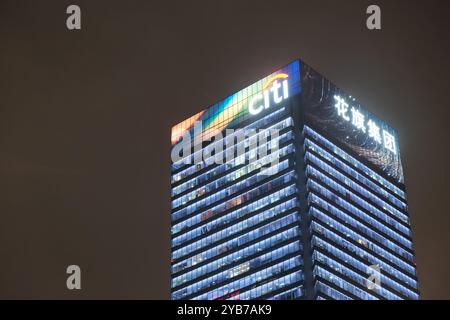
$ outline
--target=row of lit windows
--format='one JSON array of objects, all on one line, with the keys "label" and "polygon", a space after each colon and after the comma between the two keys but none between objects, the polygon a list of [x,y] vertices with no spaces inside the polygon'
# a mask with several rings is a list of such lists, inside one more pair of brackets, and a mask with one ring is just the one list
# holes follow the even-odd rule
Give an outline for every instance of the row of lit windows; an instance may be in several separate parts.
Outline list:
[{"label": "row of lit windows", "polygon": [[343,279],[328,271],[318,266],[315,266],[314,271],[314,275],[323,279],[327,280],[335,285],[340,288],[352,294],[360,299],[365,300],[379,300],[377,297],[351,284]]},{"label": "row of lit windows", "polygon": [[[307,184],[311,191],[316,192],[323,197],[345,209],[347,213],[348,212],[355,215],[361,219],[370,223],[372,226],[379,227],[378,229],[384,232],[404,245],[409,248],[413,247],[412,246],[412,242],[403,236],[399,231],[403,229],[409,230],[398,222],[387,215],[377,215],[377,212],[367,213],[359,209],[342,198],[336,195],[324,187],[312,180],[308,180]],[[370,216],[370,214],[374,214],[378,218],[384,221],[388,226],[381,224],[377,220]],[[398,230],[396,231],[391,229],[391,227]]]},{"label": "row of lit windows", "polygon": [[[257,135],[251,135],[251,130],[257,130],[255,129],[242,129],[226,137],[225,140],[220,140],[209,145],[203,149],[195,152],[193,156],[194,161],[193,165],[172,176],[172,183],[188,177],[205,168],[212,167],[214,162],[205,162],[205,158],[203,161],[195,161],[196,158],[204,155],[206,149],[210,151],[210,148],[219,148],[219,151],[223,145],[227,146],[228,142],[226,141],[231,141],[232,145],[225,148],[215,155],[218,159],[227,160],[229,156],[244,153],[244,151],[254,150],[255,148],[259,148],[258,143],[260,144],[266,142],[263,140],[255,141],[255,137],[269,134],[274,130],[281,130],[290,126],[292,126],[292,118],[287,118],[264,129],[261,129]],[[274,135],[270,143],[278,140],[282,143],[292,136],[286,133],[278,137]],[[218,167],[214,167],[207,172],[213,174]],[[181,185],[173,188],[176,191]],[[188,184],[191,181],[189,180],[182,185]],[[246,135],[250,135],[250,137],[246,137]],[[234,139],[238,140],[235,143]]]},{"label": "row of lit windows", "polygon": [[389,190],[393,192],[399,196],[403,199],[405,199],[406,195],[404,191],[394,185],[382,177],[374,171],[363,164],[326,139],[321,135],[316,132],[307,126],[304,126],[304,132],[311,138],[325,146],[329,150],[352,165],[356,168],[360,170],[365,174],[384,186]]},{"label": "row of lit windows", "polygon": [[[206,228],[212,230],[216,228],[216,225],[226,224],[222,221],[227,221],[234,220],[234,216],[239,217],[244,216],[249,213],[257,210],[267,205],[275,202],[284,197],[286,197],[294,193],[296,189],[293,185],[282,189],[276,192],[274,192],[258,200],[251,202],[250,197],[245,197],[245,202],[242,195],[232,199],[234,202],[234,206],[245,203],[249,203],[244,206],[219,217],[219,214],[231,208],[225,204],[229,203],[227,202],[214,207],[206,211],[191,217],[173,226],[171,231],[173,235],[176,235],[184,230],[208,220],[212,222],[207,223],[208,227]],[[237,203],[236,199],[240,199],[241,202]],[[211,219],[215,217],[218,219]]]},{"label": "row of lit windows", "polygon": [[[175,196],[198,185],[215,177],[235,167],[248,162],[255,162],[251,157],[255,151],[255,150],[265,146],[268,150],[275,142],[278,146],[293,138],[293,133],[294,132],[290,131],[275,138],[269,142],[262,145],[253,145],[246,151],[243,150],[241,155],[235,158],[233,153],[233,157],[231,160],[217,166],[187,181],[172,189],[172,196]],[[220,154],[219,157],[220,160]]]},{"label": "row of lit windows", "polygon": [[[270,219],[278,214],[270,211],[264,212],[258,215],[245,220],[212,234],[192,243],[177,250],[173,251],[172,255],[172,259],[178,259],[192,252],[203,248],[228,237],[231,235],[252,227],[260,223],[265,220]],[[292,214],[287,217],[292,217],[289,219],[294,219],[294,216]],[[265,219],[261,221],[259,219]]]},{"label": "row of lit windows", "polygon": [[[194,265],[210,259],[218,255],[231,251],[261,237],[271,232],[284,227],[291,223],[292,217],[289,216],[273,222],[268,224],[241,236],[237,238],[234,238],[216,246],[210,248],[203,252],[197,254],[191,257],[187,262],[188,265]],[[297,223],[299,220],[298,216],[294,219]],[[174,267],[179,265],[177,263]]]},{"label": "row of lit windows", "polygon": [[280,293],[275,295],[274,296],[267,299],[268,300],[293,300],[301,298],[303,295],[303,293],[302,286],[296,288],[288,290],[285,292]]},{"label": "row of lit windows", "polygon": [[[383,197],[388,200],[402,210],[407,211],[407,204],[400,200],[395,196],[388,192],[382,187],[376,184],[371,180],[363,175],[359,173],[354,169],[353,169],[342,161],[332,155],[324,149],[320,147],[308,139],[305,139],[305,146],[310,150],[312,150],[319,154],[324,158],[343,171],[355,179]],[[313,155],[308,154],[308,158]]]},{"label": "row of lit windows", "polygon": [[[317,251],[315,251],[313,255],[313,259],[322,262],[330,268],[364,286],[368,285],[367,278],[376,272],[369,268],[369,266],[349,256],[350,264],[363,273],[363,276],[346,267],[337,261]],[[374,291],[390,300],[403,299],[392,291],[393,289],[411,299],[418,299],[418,294],[410,290],[389,278],[384,275],[380,271],[379,276],[380,284],[374,287]],[[349,263],[349,260],[344,262]]]},{"label": "row of lit windows", "polygon": [[[414,256],[409,252],[404,249],[393,242],[389,240],[365,225],[350,216],[342,211],[331,205],[314,195],[310,194],[311,200],[314,196],[314,202],[318,204],[325,211],[329,213],[360,231],[364,233],[381,244],[394,251],[398,254],[410,261],[414,261]],[[378,227],[382,227],[382,231],[389,229],[379,224]],[[313,215],[316,210],[313,207],[312,209]]]},{"label": "row of lit windows", "polygon": [[349,207],[348,206],[356,208],[357,207],[352,206],[348,201],[343,199],[344,198],[350,200],[364,209],[368,212],[374,215],[380,219],[386,222],[404,235],[410,237],[410,229],[399,222],[395,220],[388,215],[379,210],[362,199],[335,182],[321,174],[316,171],[313,171],[312,167],[308,166],[307,170],[309,174],[314,173],[313,176],[315,177],[327,186],[340,193],[342,196],[338,196],[326,189],[322,187],[317,183],[311,179],[308,179],[307,185],[310,189],[318,191],[321,194],[329,199],[334,200],[338,204],[345,208]]},{"label": "row of lit windows", "polygon": [[[193,203],[173,213],[172,217],[172,221],[174,221],[191,214],[201,209],[219,201],[236,193],[254,185],[267,178],[268,176],[265,171],[261,171],[255,175],[245,179],[235,184],[217,192],[212,194],[207,197]],[[289,160],[287,159],[271,167],[278,172],[282,171],[289,167]]]},{"label": "row of lit windows", "polygon": [[269,282],[258,287],[250,290],[238,295],[234,295],[227,300],[254,300],[259,298],[272,292],[277,291],[281,289],[303,280],[302,272],[298,271]]},{"label": "row of lit windows", "polygon": [[[329,286],[319,281],[317,281],[315,287],[316,292],[318,292],[322,293],[326,295],[332,299],[339,300],[353,300],[353,299]],[[325,300],[324,298],[319,296],[317,300]]]},{"label": "row of lit windows", "polygon": [[[371,227],[373,227],[410,249],[412,248],[412,242],[403,236],[399,233],[393,230],[372,217],[368,214],[360,210],[355,207],[349,205],[341,204],[345,201],[340,201],[341,206],[345,207],[346,211],[351,214],[345,213],[338,209],[327,201],[324,200],[313,193],[310,193],[307,200],[311,203],[315,203],[322,207],[325,211],[330,212],[339,217],[345,221],[349,219],[349,215],[355,216],[364,221],[370,224]],[[319,186],[319,188],[324,189],[323,187]]]},{"label": "row of lit windows", "polygon": [[[380,272],[380,287],[387,286],[395,290],[412,299],[418,299],[418,295],[414,292],[403,286],[397,282],[387,277]],[[313,258],[336,270],[337,272],[340,267],[344,267],[335,260],[328,257],[317,251],[313,252]],[[369,275],[369,265],[365,264],[354,258],[348,255],[347,254],[344,261],[360,271],[365,275]],[[380,290],[382,295],[387,297],[389,299],[386,295],[383,290]]]},{"label": "row of lit windows", "polygon": [[296,252],[300,252],[300,248],[298,242],[294,242],[257,257],[224,271],[216,273],[209,277],[194,283],[178,291],[174,292],[175,295],[183,291],[183,295],[190,295],[203,290],[207,288],[221,284],[223,282],[259,268],[269,263],[280,259]]},{"label": "row of lit windows", "polygon": [[[336,230],[350,238],[356,241],[363,246],[369,250],[376,253],[392,263],[398,266],[407,272],[411,274],[415,275],[415,269],[409,264],[398,258],[381,247],[371,242],[366,238],[354,232],[353,231],[327,216],[317,211],[316,210],[316,215],[320,217],[320,221],[324,222],[333,229]],[[322,232],[322,227],[314,224],[317,231]]]},{"label": "row of lit windows", "polygon": [[[316,259],[322,262],[328,267],[338,273],[346,279],[350,279],[362,286],[367,288],[367,281],[366,277],[359,274],[341,264],[334,260],[330,259],[320,253],[316,252],[312,259]],[[379,286],[372,290],[376,292],[380,295],[389,300],[401,300],[401,297],[384,288],[383,283]],[[367,275],[370,276],[370,274]]]},{"label": "row of lit windows", "polygon": [[[237,291],[260,283],[268,279],[300,266],[302,262],[300,257],[294,257],[285,261],[278,263],[267,268],[234,281],[223,286],[195,297],[192,300],[213,300],[219,298],[228,293]],[[268,293],[277,289],[285,286],[285,284],[282,286],[274,286],[272,290],[268,290],[265,288],[258,287],[248,290],[253,292],[253,296],[252,299]],[[302,280],[302,272],[296,272],[292,279],[289,279],[285,282],[285,277],[278,278],[280,284],[282,283],[292,283]],[[235,295],[229,299],[242,299],[247,296],[244,292],[240,292],[239,295]],[[266,284],[268,285],[274,282],[270,282]]]},{"label": "row of lit windows", "polygon": [[206,236],[180,249],[174,251],[174,259],[178,258],[180,255],[184,255],[191,250],[195,249],[199,249],[207,245],[221,240],[226,237],[252,227],[277,216],[281,215],[289,209],[284,207],[280,207],[276,210],[270,209],[262,212],[245,220],[239,222],[217,232]]},{"label": "row of lit windows", "polygon": [[[224,227],[228,225],[232,222],[246,215],[254,212],[259,209],[255,205],[251,206],[249,205],[244,208],[252,207],[252,210],[238,210],[222,216],[221,217],[206,224],[196,228],[173,239],[172,242],[172,246],[175,247],[180,245],[187,241],[197,238],[198,236],[205,235],[219,228]],[[271,212],[278,213],[283,212],[293,208],[297,205],[297,199],[292,199],[288,201],[280,204],[270,209]],[[266,204],[269,205],[271,200],[276,199],[272,197],[267,197],[264,199],[267,199]]]},{"label": "row of lit windows", "polygon": [[355,254],[372,265],[379,265],[381,269],[382,269],[391,275],[413,288],[417,288],[417,281],[408,276],[405,272],[400,271],[400,270],[397,266],[393,266],[376,257],[365,250],[362,249],[347,241],[328,229],[321,228],[320,233],[327,239],[333,243],[333,245],[329,244],[323,240],[317,237],[313,236],[312,244],[317,246],[325,250],[329,253],[339,258],[344,261],[346,261],[347,254],[346,254],[340,249],[338,247],[344,248]]},{"label": "row of lit windows", "polygon": [[[172,183],[178,181],[199,170],[203,168],[205,164],[203,163],[201,168],[198,169],[197,164],[191,165],[196,162],[194,160],[203,155],[203,149],[199,150],[195,150],[195,152],[183,158],[172,164],[172,171],[180,169],[186,166],[189,168],[184,169],[178,173],[172,176]],[[261,128],[270,123],[280,116],[281,112],[285,109],[281,108],[268,115],[263,118],[256,121],[243,128],[240,128],[233,133],[225,137],[225,140],[234,138],[239,136],[244,131],[251,129],[256,129]],[[281,129],[293,124],[292,123],[292,119],[288,118],[269,127],[265,129],[261,129],[262,131],[270,129]],[[216,141],[209,145],[209,147],[215,147],[224,144],[224,138]]]},{"label": "row of lit windows", "polygon": [[[244,194],[242,194],[215,206],[207,210],[193,216],[179,223],[175,224],[172,228],[172,234],[175,235],[182,231],[195,225],[203,222],[218,216],[224,212],[242,204],[248,203],[253,199],[261,194],[258,190],[262,188],[272,190],[276,188],[273,185],[273,181],[269,181],[261,186],[253,189]],[[271,204],[277,200],[284,195],[283,193],[275,192],[273,197],[267,196],[259,200],[267,199],[272,199]],[[288,182],[293,179],[296,175],[292,172],[290,172],[288,178]],[[251,209],[247,206],[245,206],[238,210],[246,210],[246,208]],[[285,195],[287,195],[292,193],[289,188],[289,194],[287,191]],[[252,206],[252,203],[248,204]]]},{"label": "row of lit windows", "polygon": [[[218,190],[224,187],[223,186],[255,171],[263,168],[261,167],[273,166],[278,163],[279,159],[294,151],[294,145],[288,145],[262,158],[257,160],[251,161],[246,165],[236,170],[229,173],[222,177],[188,193],[172,201],[172,208],[176,208],[187,203],[188,202],[193,200],[198,197],[206,195],[212,191]],[[261,169],[260,173],[264,172]],[[236,186],[239,184],[235,184]]]},{"label": "row of lit windows", "polygon": [[[352,189],[364,197],[380,207],[387,211],[392,215],[407,223],[408,221],[408,216],[382,200],[380,198],[359,185],[319,159],[311,154],[307,153],[312,163],[326,172],[331,175],[339,181],[345,184],[347,187]],[[327,177],[319,172],[319,171],[314,168],[313,172],[317,172],[320,176]]]},{"label": "row of lit windows", "polygon": [[[223,257],[201,266],[180,276],[174,278],[172,282],[172,287],[175,287],[181,284],[221,268],[225,266],[239,261],[252,256],[277,245],[282,242],[299,236],[301,234],[297,226],[275,235],[227,255]],[[174,270],[174,272],[181,271],[179,270]]]},{"label": "row of lit windows", "polygon": [[[214,190],[220,190],[218,191],[207,196],[207,197],[192,203],[185,208],[188,215],[193,212],[220,200],[231,195],[260,181],[267,178],[267,174],[263,171],[259,171],[254,175],[250,176],[245,179],[225,188],[219,189],[221,188],[211,189]],[[277,164],[273,167],[278,171],[281,171],[289,166],[289,159],[287,159]],[[186,204],[188,200],[183,197],[172,202],[173,209]],[[178,211],[173,214],[174,219],[178,219],[180,215],[183,216],[184,209]],[[233,172],[228,177],[235,177]],[[227,183],[231,181],[222,181],[222,183]],[[226,180],[226,177],[223,179]]]}]

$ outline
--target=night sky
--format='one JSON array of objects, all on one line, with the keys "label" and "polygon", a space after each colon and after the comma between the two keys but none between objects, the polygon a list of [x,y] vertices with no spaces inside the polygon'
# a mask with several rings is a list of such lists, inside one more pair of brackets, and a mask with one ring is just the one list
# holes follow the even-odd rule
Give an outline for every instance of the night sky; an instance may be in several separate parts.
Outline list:
[{"label": "night sky", "polygon": [[[178,122],[299,57],[360,101],[370,111],[398,130],[407,188],[422,299],[450,299],[450,216],[447,204],[450,195],[449,100],[449,1],[352,1],[348,0],[332,1],[159,1],[38,1],[0,0],[0,298],[86,298],[165,299],[169,298],[170,184],[170,127]],[[382,31],[368,31],[365,26],[367,5],[376,3],[382,8]],[[82,9],[82,31],[69,31],[66,27],[66,6],[77,3]],[[69,291],[66,287],[66,266],[78,264],[82,271],[82,291]]]}]

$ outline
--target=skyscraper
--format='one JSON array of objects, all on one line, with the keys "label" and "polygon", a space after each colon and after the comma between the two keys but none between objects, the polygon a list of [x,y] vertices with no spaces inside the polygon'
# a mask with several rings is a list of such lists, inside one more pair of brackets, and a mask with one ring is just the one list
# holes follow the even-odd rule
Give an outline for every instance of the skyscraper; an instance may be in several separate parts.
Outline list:
[{"label": "skyscraper", "polygon": [[172,130],[171,203],[171,247],[171,299],[419,299],[419,294],[407,202],[397,133],[394,129],[361,106],[359,102],[300,60],[296,60],[288,65],[174,126]]}]

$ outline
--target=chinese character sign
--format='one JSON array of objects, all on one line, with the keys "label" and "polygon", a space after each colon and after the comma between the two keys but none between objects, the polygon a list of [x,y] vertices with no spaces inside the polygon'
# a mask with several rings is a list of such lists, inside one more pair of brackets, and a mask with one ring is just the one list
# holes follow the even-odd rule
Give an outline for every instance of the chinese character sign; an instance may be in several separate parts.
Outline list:
[{"label": "chinese character sign", "polygon": [[388,150],[394,154],[397,154],[397,150],[396,145],[395,136],[386,130],[384,129],[382,130],[383,140],[381,137],[381,129],[373,119],[366,119],[366,116],[357,108],[348,104],[345,99],[338,95],[334,95],[335,105],[334,105],[337,111],[337,115],[346,121],[348,121],[357,129],[364,133],[367,132],[368,136]]},{"label": "chinese character sign", "polygon": [[340,147],[354,155],[359,159],[364,159],[366,164],[376,167],[383,176],[389,178],[403,186],[404,181],[397,133],[391,126],[368,111],[354,98],[343,91],[334,84],[307,65],[302,63],[302,107],[305,117],[305,124],[316,130],[329,138]]}]

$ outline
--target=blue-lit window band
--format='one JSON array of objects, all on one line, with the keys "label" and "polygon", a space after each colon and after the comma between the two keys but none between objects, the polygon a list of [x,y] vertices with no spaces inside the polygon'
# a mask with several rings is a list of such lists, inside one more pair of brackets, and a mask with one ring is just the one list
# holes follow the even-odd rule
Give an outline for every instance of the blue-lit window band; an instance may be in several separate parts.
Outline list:
[{"label": "blue-lit window band", "polygon": [[280,260],[287,256],[299,251],[300,247],[298,241],[281,247],[245,262],[226,270],[216,273],[209,277],[189,285],[183,289],[174,292],[174,295],[180,294],[182,290],[185,295],[189,295],[194,294],[199,291],[212,285],[218,285],[242,274],[251,272],[252,270],[263,266],[270,262]]},{"label": "blue-lit window band", "polygon": [[[293,124],[292,118],[288,118],[273,124],[272,123],[280,118],[284,114],[285,108],[281,108],[259,120],[253,122],[243,128],[239,128],[224,138],[215,141],[210,144],[210,148],[215,148],[221,145],[226,145],[226,139],[233,139],[240,135],[243,132],[254,132],[254,130],[259,129],[259,133],[263,133],[273,129],[281,130]],[[172,172],[178,171],[173,175],[172,182],[175,182],[185,178],[189,175],[194,173],[202,169],[207,166],[204,162],[200,168],[199,164],[195,163],[195,159],[201,158],[204,151],[202,150],[198,150],[181,158],[177,161],[173,162],[172,167]],[[225,150],[238,147],[241,145],[239,144],[226,148]]]},{"label": "blue-lit window band", "polygon": [[[186,282],[191,281],[206,274],[207,274],[231,264],[241,261],[258,253],[276,246],[280,243],[284,242],[299,236],[300,232],[298,226],[280,233],[276,234],[254,244],[243,248],[239,250],[208,263],[204,264],[193,270],[176,277],[172,281],[172,288],[176,287]],[[299,250],[301,246],[298,242]]]},{"label": "blue-lit window band", "polygon": [[[258,299],[263,296],[284,288],[299,282],[303,280],[303,273],[300,269],[299,271],[281,277],[259,286],[253,289],[246,291],[242,293],[236,294],[229,298],[228,300],[251,300]],[[283,268],[282,264],[278,269],[273,272],[275,276],[278,274],[279,270]],[[293,263],[292,261],[288,267],[295,266],[295,258]],[[263,273],[262,276],[269,278],[269,273]],[[258,279],[258,282],[263,281]],[[269,270],[272,271],[273,269]]]},{"label": "blue-lit window band", "polygon": [[409,223],[408,215],[398,210],[389,204],[384,201],[374,194],[353,181],[342,174],[316,157],[311,154],[307,153],[306,157],[312,164],[310,173],[315,176],[324,179],[328,178],[322,173],[325,172],[334,178],[329,181],[338,181],[343,184],[344,189],[350,189],[354,192],[363,197],[368,202],[378,206],[389,213],[391,215],[406,223]]},{"label": "blue-lit window band", "polygon": [[[217,299],[230,292],[235,292],[236,288],[241,288],[246,287],[250,288],[254,285],[264,281],[281,273],[297,267],[301,265],[301,257],[295,257],[271,266],[255,273],[232,282],[212,291],[202,294],[193,298],[193,300],[203,300],[207,299],[212,300]],[[277,289],[282,288],[288,284],[297,282],[303,279],[303,275],[302,272],[296,272],[274,280],[263,285],[247,291],[247,290],[241,293],[239,289],[239,295],[234,295],[228,299],[231,300],[240,299],[255,299],[261,296]]]},{"label": "blue-lit window band", "polygon": [[316,265],[314,269],[314,274],[319,277],[332,283],[350,293],[360,299],[367,300],[380,300],[375,296],[367,292],[348,282],[334,274]]},{"label": "blue-lit window band", "polygon": [[[394,264],[395,264],[404,270],[412,275],[415,275],[415,271],[414,267],[402,260],[373,242],[369,241],[367,237],[364,237],[360,235],[331,218],[317,210],[314,211],[314,216],[318,217],[320,222],[328,225],[330,228],[335,230],[350,237],[369,250],[375,253]],[[321,228],[317,227],[317,231]]]},{"label": "blue-lit window band", "polygon": [[332,243],[332,245],[317,237],[313,236],[313,244],[317,245],[318,247],[326,249],[330,253],[336,255],[336,257],[342,257],[343,252],[340,248],[347,250],[357,255],[361,258],[369,262],[373,265],[379,265],[382,269],[413,288],[417,288],[417,281],[403,272],[400,267],[389,264],[383,260],[370,253],[366,250],[364,250],[359,247],[352,244],[335,233],[323,227],[313,223],[312,228]]},{"label": "blue-lit window band", "polygon": [[292,289],[290,289],[281,293],[277,294],[272,297],[268,298],[268,300],[293,300],[302,297],[303,293],[302,287],[303,286]]},{"label": "blue-lit window band", "polygon": [[348,162],[353,166],[382,185],[382,186],[386,186],[389,190],[393,192],[403,199],[407,199],[406,198],[405,192],[393,184],[382,177],[371,169],[364,165],[346,152],[339,148],[324,137],[313,130],[309,126],[304,126],[304,133],[311,138],[325,146],[330,151],[335,154],[339,157]]},{"label": "blue-lit window band", "polygon": [[[378,221],[367,214],[360,210],[352,210],[352,208],[348,208],[347,212],[342,211],[335,206],[316,195],[313,192],[308,195],[309,200],[312,205],[316,205],[326,211],[356,228],[365,229],[368,227],[352,217],[353,216],[369,223],[371,227],[377,230],[393,239],[398,243],[409,249],[412,249],[412,242]],[[409,252],[405,250],[383,236],[367,228],[369,235],[375,239],[379,239],[380,243],[390,248],[411,261],[413,260],[413,255]]]},{"label": "blue-lit window band", "polygon": [[319,297],[320,300],[327,300],[329,298],[337,300],[353,300],[352,298],[327,285],[321,282],[322,281],[317,281],[315,287],[317,293],[322,293],[328,296],[327,299],[325,299],[320,296]]},{"label": "blue-lit window band", "polygon": [[[247,163],[256,162],[254,155],[258,147],[263,147],[262,145],[258,146],[248,144],[248,140],[242,142],[244,145],[246,151],[242,154],[233,158],[232,160],[228,161],[223,164],[218,165],[203,172],[195,177],[188,180],[173,188],[172,195],[173,197],[185,191],[190,189],[199,184],[221,174],[226,171],[246,163],[247,159]],[[277,143],[279,146],[293,138],[293,131],[289,131],[282,134],[277,137],[272,141],[265,143],[265,147],[269,148],[270,143]],[[204,170],[210,166],[204,165],[200,165]],[[236,148],[239,148],[238,144]],[[228,150],[224,151],[228,153]]]},{"label": "blue-lit window band", "polygon": [[[177,224],[172,226],[172,233],[175,237],[180,233],[198,224],[201,224],[209,220],[211,224],[207,228],[213,230],[216,223],[220,224],[223,221],[230,221],[236,219],[233,217],[242,217],[250,212],[255,211],[277,201],[285,196],[287,197],[293,194],[296,190],[295,186],[289,186],[291,187],[284,188],[278,191],[274,188],[275,191],[268,195],[258,200],[252,200],[250,196],[238,203],[241,196],[231,199],[235,202],[232,202],[228,205],[225,203],[220,204],[208,210],[195,215]],[[236,206],[240,206],[240,208],[236,210],[230,210]],[[222,215],[225,211],[230,211],[227,213]],[[236,204],[231,207],[231,203]],[[226,220],[218,220],[222,218]],[[255,189],[251,191],[257,190]]]},{"label": "blue-lit window band", "polygon": [[[172,259],[178,259],[193,252],[197,251],[207,246],[211,246],[216,242],[230,236],[233,232],[237,232],[245,229],[259,223],[258,219],[253,219],[249,221],[246,220],[238,223],[237,224],[210,235],[186,246],[172,252]],[[296,221],[298,220],[296,215],[292,214],[279,220],[281,224],[288,224],[292,222],[296,219]],[[273,223],[266,226],[275,225],[277,223]]]},{"label": "blue-lit window band", "polygon": [[[345,278],[350,279],[357,283],[366,289],[367,281],[367,275],[362,275],[350,269],[339,263],[335,260],[331,259],[320,253],[316,251],[313,255],[313,259],[315,259],[325,264],[329,269],[333,269],[335,271],[332,273],[338,273],[344,276]],[[375,292],[382,296],[386,299],[393,300],[398,300],[402,299],[400,296],[388,290],[383,286],[382,288],[381,286],[373,290]],[[383,285],[385,283],[386,277],[383,277]]]},{"label": "blue-lit window band", "polygon": [[384,187],[381,187],[375,183],[370,179],[359,173],[354,169],[347,165],[336,157],[331,155],[331,154],[308,139],[305,139],[305,145],[308,151],[312,151],[328,161],[354,179],[363,184],[389,201],[394,205],[401,210],[407,211],[407,206],[405,202],[401,200],[396,196],[387,191]]},{"label": "blue-lit window band", "polygon": [[[267,175],[265,170],[273,170],[276,172],[279,168],[278,166],[273,166],[274,159],[281,159],[294,151],[294,145],[288,145],[271,154],[256,161],[249,162],[249,164],[227,174],[216,180],[209,180],[209,183],[182,196],[172,201],[172,207],[175,209],[186,204],[199,197],[203,197],[208,196],[212,192],[228,186],[232,183],[245,177],[249,177],[254,174],[259,175]],[[260,170],[266,166],[268,166],[266,169]]]},{"label": "blue-lit window band", "polygon": [[[200,266],[208,262],[212,259],[220,255],[231,252],[236,249],[245,247],[245,245],[253,241],[256,241],[263,236],[279,230],[287,226],[286,222],[290,219],[286,219],[282,221],[280,219],[274,222],[276,223],[271,223],[266,227],[259,227],[255,230],[253,230],[251,236],[241,236],[237,238],[229,240],[207,249],[205,251],[199,252],[192,256],[175,264],[173,268],[178,272],[190,267],[196,266]],[[297,235],[291,231],[287,230],[276,233],[281,234],[286,237],[293,237]]]},{"label": "blue-lit window band", "polygon": [[[278,148],[278,143],[280,132],[285,128],[292,125],[292,119],[288,118],[283,121],[268,128],[262,129],[250,129],[246,130],[240,129],[237,130],[227,129],[224,138],[221,132],[215,135],[215,142],[206,146],[199,145],[194,148],[194,154],[191,158],[189,155],[193,152],[189,137],[187,142],[182,141],[172,149],[172,161],[177,162],[185,160],[191,162],[192,158],[196,169],[201,170],[202,168],[211,166],[216,164],[219,165],[238,159],[244,154],[247,147],[254,148],[258,147],[258,153],[251,153],[250,162],[254,159],[260,158],[270,153],[274,153]],[[196,123],[195,126],[200,125]],[[199,147],[200,150],[196,151]]]},{"label": "blue-lit window band", "polygon": [[321,185],[311,179],[308,180],[307,185],[321,194],[325,196],[330,199],[337,198],[336,201],[353,206],[343,198],[348,199],[360,207],[393,226],[399,231],[408,237],[410,237],[410,229],[401,223],[394,219],[393,219],[387,214],[378,209],[374,206],[363,200],[363,199],[347,189],[323,175],[313,168],[309,166],[307,169],[311,177],[315,178],[319,181],[324,184],[332,190],[338,192],[339,198],[333,193],[328,190],[324,190]]},{"label": "blue-lit window band", "polygon": [[[195,187],[196,186],[202,184],[202,183],[233,169],[241,165],[247,163],[246,160],[251,160],[250,153],[255,152],[255,146],[251,147],[253,148],[248,148],[246,152],[240,156],[235,158],[232,160],[205,171],[195,177],[183,182],[172,190],[172,197],[175,197],[180,194]],[[275,141],[281,146],[288,141],[293,140],[293,132],[289,131],[280,135]],[[248,163],[255,162],[259,160],[253,160],[247,162]],[[267,146],[273,142],[269,142],[265,145]]]},{"label": "blue-lit window band", "polygon": [[[182,209],[177,211],[172,214],[172,220],[177,221],[184,217],[188,216],[197,211],[221,200],[233,194],[238,192],[239,189],[245,189],[258,182],[265,180],[267,176],[260,174],[246,179],[246,180],[238,182],[234,188],[227,190],[222,190],[211,195],[197,202],[193,203]],[[226,209],[233,207],[247,200],[254,193],[258,193],[257,188],[251,190],[240,196],[231,199],[218,205],[219,206],[225,205]],[[280,178],[276,178],[272,181],[264,184],[259,188],[266,186],[266,188],[272,189],[276,186],[273,184],[281,184]],[[284,160],[278,164],[277,169],[281,172],[289,167],[289,160]]]},{"label": "blue-lit window band", "polygon": [[[295,188],[291,188],[291,193],[275,192],[279,194],[272,194],[263,198],[264,200],[258,203],[259,207],[255,205],[248,206],[242,210],[237,210],[221,216],[219,218],[202,225],[179,236],[172,239],[172,246],[175,248],[190,240],[197,238],[197,237],[206,235],[212,232],[219,227],[224,227],[230,224],[234,221],[248,215],[250,215],[257,211],[270,205],[282,197],[285,199],[291,194],[295,192]],[[272,207],[271,205],[271,210],[275,213],[281,210],[288,210],[297,206],[297,199],[292,199]]]},{"label": "blue-lit window band", "polygon": [[[418,299],[418,294],[402,285],[398,282],[393,280],[382,274],[380,274],[381,279],[380,279],[384,286],[388,286],[398,292],[411,299]],[[362,285],[366,285],[365,281],[367,276],[367,270],[369,266],[348,255],[345,255],[345,262],[349,264],[354,268],[360,271],[364,276]],[[324,263],[335,270],[339,270],[340,267],[343,267],[343,265],[339,263],[335,259],[331,259],[318,251],[315,251],[312,258]],[[384,294],[384,288],[380,288],[381,294],[385,296],[385,298],[390,299],[392,298],[388,294]]]}]

